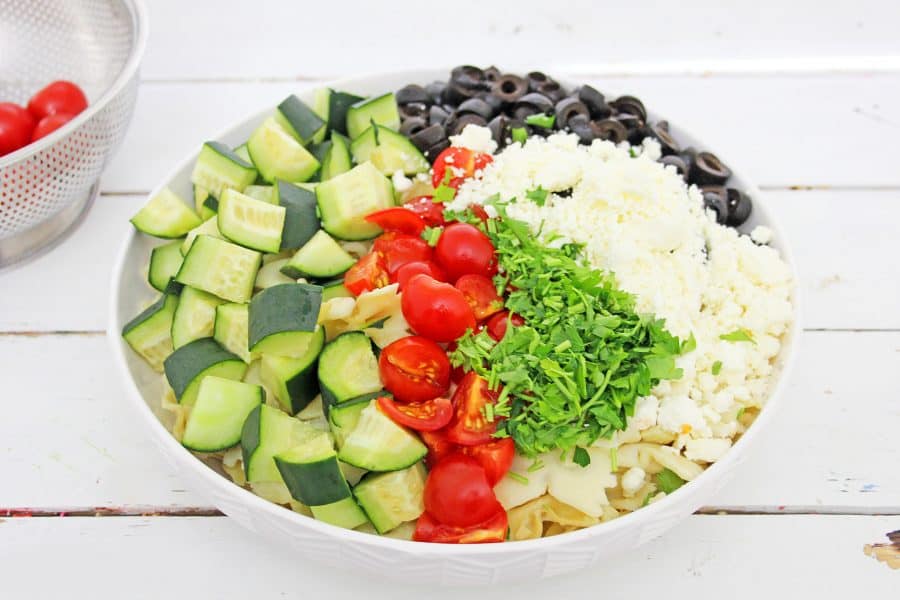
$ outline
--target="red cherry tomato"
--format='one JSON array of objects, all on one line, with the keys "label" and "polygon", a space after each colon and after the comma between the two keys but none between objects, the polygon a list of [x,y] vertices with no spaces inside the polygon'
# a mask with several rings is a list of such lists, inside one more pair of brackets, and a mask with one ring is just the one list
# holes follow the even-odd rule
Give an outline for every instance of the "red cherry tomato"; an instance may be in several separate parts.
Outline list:
[{"label": "red cherry tomato", "polygon": [[486,472],[490,485],[494,486],[504,477],[511,467],[515,454],[515,444],[511,437],[497,439],[493,441],[475,446],[465,446],[461,447],[462,452],[476,459]]},{"label": "red cherry tomato", "polygon": [[498,295],[491,279],[479,274],[468,274],[460,277],[455,283],[455,287],[461,291],[470,305],[477,320],[481,321],[495,314],[503,309],[503,299]]},{"label": "red cherry tomato", "polygon": [[514,326],[520,326],[524,324],[524,319],[520,316],[514,313],[507,311],[503,311],[494,315],[487,321],[486,326],[488,333],[494,340],[499,341],[503,339],[510,323]]},{"label": "red cherry tomato", "polygon": [[432,183],[435,188],[439,187],[444,182],[447,170],[451,169],[449,178],[446,185],[457,190],[463,182],[485,168],[493,159],[491,155],[460,147],[450,147],[440,153],[433,164],[433,176]]},{"label": "red cherry tomato", "polygon": [[421,432],[438,430],[448,423],[453,413],[450,400],[445,397],[434,398],[426,401],[406,404],[398,403],[387,397],[380,397],[377,402],[380,410],[396,423],[416,430]]},{"label": "red cherry tomato", "polygon": [[470,212],[476,216],[482,223],[486,223],[490,217],[482,206],[478,204],[471,204],[468,208]]},{"label": "red cherry tomato", "polygon": [[445,222],[443,215],[444,209],[444,204],[439,202],[434,202],[432,196],[418,196],[405,203],[403,207],[418,215],[424,221],[427,226],[434,227],[444,226]]},{"label": "red cherry tomato", "polygon": [[496,403],[498,392],[490,390],[486,380],[472,371],[465,374],[454,393],[452,400],[455,412],[453,418],[447,428],[447,439],[455,444],[470,446],[487,443],[493,440],[493,436],[497,428],[497,417],[488,422],[485,413],[485,405]]},{"label": "red cherry tomato", "polygon": [[431,469],[441,460],[445,457],[456,451],[459,447],[447,440],[445,430],[438,430],[436,431],[421,431],[420,434],[421,439],[428,449],[428,453],[425,459],[426,466]]},{"label": "red cherry tomato", "polygon": [[460,527],[443,524],[426,512],[419,517],[413,536],[413,540],[421,542],[466,544],[467,543],[489,543],[504,542],[507,536],[508,524],[508,517],[506,511],[500,510],[484,522],[474,526],[466,527]]},{"label": "red cherry tomato", "polygon": [[433,250],[424,240],[419,237],[397,232],[387,232],[376,239],[373,245],[373,251],[381,255],[388,273],[393,276],[400,267],[411,262],[423,262],[430,261],[433,256]]},{"label": "red cherry tomato", "polygon": [[396,281],[399,285],[399,289],[403,290],[410,278],[418,274],[424,274],[438,281],[446,281],[446,275],[442,269],[435,263],[431,261],[416,261],[407,263],[402,266],[392,275],[392,279]]},{"label": "red cherry tomato", "polygon": [[435,258],[439,265],[444,269],[452,282],[462,276],[471,273],[483,275],[488,277],[492,276],[496,269],[495,249],[489,238],[477,228],[467,223],[458,222],[446,226],[436,245],[435,252]]},{"label": "red cherry tomato", "polygon": [[401,296],[401,308],[404,316],[414,332],[437,342],[448,342],[458,339],[469,329],[474,329],[476,325],[475,317],[463,294],[450,284],[437,281],[425,275],[419,274],[409,279]]},{"label": "red cherry tomato", "polygon": [[32,134],[32,141],[35,141],[51,133],[64,125],[76,116],[69,113],[57,113],[47,116],[41,119],[35,128]]},{"label": "red cherry tomato", "polygon": [[397,232],[415,236],[421,235],[425,228],[425,223],[423,219],[412,211],[399,207],[395,207],[374,212],[365,217],[366,221],[376,224],[382,228],[385,232]]},{"label": "red cherry tomato", "polygon": [[429,473],[425,483],[424,496],[425,510],[438,521],[445,524],[462,527],[474,526],[483,522],[503,509],[497,500],[483,467],[473,458],[459,453],[453,453],[438,462]]},{"label": "red cherry tomato", "polygon": [[391,392],[398,402],[422,402],[446,394],[449,388],[450,363],[444,350],[434,342],[421,336],[408,336],[391,343],[382,350],[379,359],[379,370],[386,389]]},{"label": "red cherry tomato", "polygon": [[371,252],[358,260],[344,275],[344,285],[351,293],[357,296],[363,293],[388,285],[389,281],[387,270],[379,253]]},{"label": "red cherry tomato", "polygon": [[39,91],[29,100],[28,107],[29,112],[37,119],[42,119],[47,116],[58,113],[65,113],[76,115],[84,110],[88,105],[87,98],[81,89],[74,82],[62,81],[54,81]]},{"label": "red cherry tomato", "polygon": [[17,104],[5,102],[0,104],[0,156],[11,153],[30,143],[32,134],[35,127],[35,120],[27,110]]}]

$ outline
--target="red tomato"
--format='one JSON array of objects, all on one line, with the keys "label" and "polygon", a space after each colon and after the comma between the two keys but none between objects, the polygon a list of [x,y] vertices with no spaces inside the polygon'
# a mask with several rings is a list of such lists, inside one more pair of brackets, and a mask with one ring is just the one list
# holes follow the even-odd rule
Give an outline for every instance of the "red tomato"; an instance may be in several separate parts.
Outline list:
[{"label": "red tomato", "polygon": [[458,339],[469,329],[474,329],[476,325],[475,317],[463,294],[450,284],[437,281],[426,275],[419,274],[409,279],[401,296],[401,306],[403,314],[412,329],[418,334],[438,342],[448,342]]},{"label": "red tomato", "polygon": [[438,462],[428,475],[424,490],[424,503],[426,512],[442,523],[455,526],[466,527],[480,524],[498,512],[503,510],[496,498],[485,471],[474,458],[458,453],[453,453]]},{"label": "red tomato", "polygon": [[483,444],[492,441],[497,427],[497,418],[489,422],[484,413],[485,406],[496,402],[498,392],[489,390],[487,381],[473,371],[466,373],[454,393],[452,400],[455,410],[454,416],[447,428],[447,439],[457,444],[469,446]]},{"label": "red tomato", "polygon": [[17,104],[4,102],[0,104],[0,156],[11,153],[30,143],[32,134],[35,127],[35,121],[29,112]]},{"label": "red tomato", "polygon": [[457,147],[449,147],[439,154],[433,165],[433,176],[432,183],[435,188],[439,187],[444,181],[448,167],[452,169],[450,178],[446,185],[456,189],[467,179],[474,176],[476,172],[482,170],[493,161],[492,155],[474,151],[467,148]]},{"label": "red tomato", "polygon": [[494,315],[487,321],[486,326],[488,333],[494,340],[499,341],[503,339],[510,323],[514,326],[520,326],[524,324],[524,319],[518,315],[505,310]]},{"label": "red tomato", "polygon": [[412,428],[421,432],[438,430],[448,423],[452,415],[452,408],[450,400],[445,397],[438,397],[426,401],[406,404],[398,403],[388,397],[380,397],[377,402],[381,411],[397,424]]},{"label": "red tomato", "polygon": [[491,277],[496,269],[495,249],[489,238],[477,228],[467,223],[458,222],[446,226],[435,247],[435,257],[439,265],[445,269],[451,281],[455,281],[463,275],[473,273]]},{"label": "red tomato", "polygon": [[441,460],[458,449],[458,447],[446,438],[446,432],[443,430],[435,431],[421,431],[420,434],[421,439],[428,449],[428,453],[425,460],[426,465],[430,470]]},{"label": "red tomato", "polygon": [[441,523],[426,512],[419,517],[413,536],[413,541],[439,543],[489,543],[504,542],[507,536],[508,524],[508,517],[506,511],[500,510],[487,520],[475,526],[465,527],[452,526]]},{"label": "red tomato", "polygon": [[465,446],[461,447],[462,452],[476,459],[485,470],[490,484],[494,486],[504,477],[511,467],[515,454],[515,444],[511,437],[497,439],[493,441],[475,446]]},{"label": "red tomato", "polygon": [[395,207],[374,212],[365,217],[366,221],[377,224],[386,232],[397,232],[419,237],[425,228],[425,223],[423,219],[411,211],[400,207]]},{"label": "red tomato", "polygon": [[56,113],[42,118],[37,125],[32,134],[32,142],[49,134],[58,129],[75,117],[75,115],[68,113]]},{"label": "red tomato", "polygon": [[397,232],[387,232],[376,239],[373,245],[373,251],[381,255],[388,273],[393,276],[400,267],[411,262],[420,262],[431,261],[433,254],[433,250],[424,240],[419,237]]},{"label": "red tomato", "polygon": [[392,279],[396,281],[399,285],[399,289],[403,290],[409,279],[418,274],[424,274],[438,281],[446,281],[446,275],[442,269],[435,263],[431,261],[416,261],[407,263],[402,266],[393,274]]},{"label": "red tomato", "polygon": [[455,287],[461,291],[470,305],[477,320],[481,321],[502,310],[503,306],[503,300],[497,293],[492,280],[482,275],[476,274],[467,274],[456,280]]},{"label": "red tomato", "polygon": [[444,350],[433,341],[419,336],[408,336],[391,343],[382,350],[379,359],[379,370],[386,389],[391,392],[398,402],[422,402],[446,394],[449,388],[450,363]]},{"label": "red tomato", "polygon": [[484,224],[490,218],[485,209],[481,205],[477,204],[472,204],[468,207],[470,212],[476,216]]},{"label": "red tomato", "polygon": [[377,253],[371,252],[358,260],[344,275],[344,286],[352,293],[357,296],[365,292],[388,285],[389,281],[388,274],[381,256]]},{"label": "red tomato", "polygon": [[445,222],[443,215],[444,209],[444,204],[439,202],[434,202],[432,196],[417,196],[406,203],[402,206],[421,217],[427,226],[434,227],[444,226]]},{"label": "red tomato", "polygon": [[88,105],[87,99],[82,90],[74,83],[67,81],[54,81],[39,91],[29,100],[28,107],[29,112],[37,119],[41,119],[49,115],[60,113],[65,113],[76,115],[84,110]]}]

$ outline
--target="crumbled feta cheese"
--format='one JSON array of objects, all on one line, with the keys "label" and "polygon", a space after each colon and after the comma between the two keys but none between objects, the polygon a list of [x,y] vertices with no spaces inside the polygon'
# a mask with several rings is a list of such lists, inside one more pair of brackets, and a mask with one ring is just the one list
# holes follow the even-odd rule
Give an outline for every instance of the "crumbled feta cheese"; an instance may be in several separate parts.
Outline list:
[{"label": "crumbled feta cheese", "polygon": [[480,152],[493,153],[497,150],[497,144],[493,139],[490,130],[486,127],[469,124],[457,135],[449,137],[452,146],[463,147]]},{"label": "crumbled feta cheese", "polygon": [[759,225],[754,228],[751,233],[750,236],[753,241],[758,244],[767,244],[771,242],[774,236],[774,232],[769,228],[765,226]]},{"label": "crumbled feta cheese", "polygon": [[706,462],[711,463],[719,460],[732,445],[731,439],[705,438],[701,439],[693,439],[687,440],[685,447],[685,456],[691,460]]},{"label": "crumbled feta cheese", "polygon": [[640,467],[632,467],[623,474],[621,480],[621,485],[623,493],[626,497],[633,497],[638,490],[644,486],[646,474],[644,470]]},{"label": "crumbled feta cheese", "polygon": [[402,170],[399,169],[394,172],[391,179],[393,184],[394,190],[399,193],[405,192],[412,187],[413,181],[407,177],[405,175]]}]

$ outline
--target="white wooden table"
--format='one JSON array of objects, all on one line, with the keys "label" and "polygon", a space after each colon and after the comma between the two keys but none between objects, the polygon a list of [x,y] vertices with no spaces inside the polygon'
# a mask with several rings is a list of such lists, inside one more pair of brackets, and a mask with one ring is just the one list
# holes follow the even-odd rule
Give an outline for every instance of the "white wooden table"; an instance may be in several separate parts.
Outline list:
[{"label": "white wooden table", "polygon": [[[845,597],[851,594],[885,598],[900,596],[900,573],[864,555],[863,547],[900,528],[900,165],[900,4],[892,0],[857,0],[851,4],[776,0],[737,4],[713,0],[678,3],[624,2],[483,2],[457,0],[442,8],[420,1],[317,3],[148,0],[152,30],[136,113],[125,143],[104,176],[101,194],[84,225],[61,246],[25,267],[0,275],[0,403],[0,598],[420,598],[451,598],[462,592],[471,598],[670,597]],[[302,563],[223,517],[161,460],[124,401],[103,334],[112,259],[131,215],[175,162],[237,118],[319,80],[361,72],[425,66],[435,63],[496,63],[505,69],[540,66],[604,88],[633,93],[709,142],[710,147],[758,181],[786,228],[798,258],[806,318],[798,363],[783,412],[734,481],[714,502],[661,539],[598,570],[517,588],[459,591],[404,588]]]}]

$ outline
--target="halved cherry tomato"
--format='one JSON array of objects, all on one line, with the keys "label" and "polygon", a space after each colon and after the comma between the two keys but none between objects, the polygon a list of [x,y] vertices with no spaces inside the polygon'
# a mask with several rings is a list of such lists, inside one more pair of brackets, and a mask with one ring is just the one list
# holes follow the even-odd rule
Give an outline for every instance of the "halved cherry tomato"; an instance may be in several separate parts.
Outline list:
[{"label": "halved cherry tomato", "polygon": [[391,276],[392,280],[398,282],[400,290],[403,290],[409,279],[418,274],[424,274],[429,276],[438,281],[446,281],[446,275],[443,270],[437,264],[432,261],[416,261],[407,263],[402,266]]},{"label": "halved cherry tomato", "polygon": [[456,543],[460,544],[473,543],[489,543],[504,542],[507,536],[508,524],[508,516],[504,510],[500,510],[484,522],[474,526],[462,527],[447,525],[440,522],[426,512],[419,517],[413,536],[413,541],[439,543]]},{"label": "halved cherry tomato", "polygon": [[409,279],[401,296],[401,308],[404,316],[414,332],[437,342],[448,342],[458,339],[469,329],[474,329],[476,325],[475,317],[463,294],[450,284],[439,282],[426,275],[418,274]]},{"label": "halved cherry tomato", "polygon": [[420,431],[420,437],[428,449],[428,453],[425,459],[426,466],[431,469],[442,459],[457,450],[458,446],[447,440],[445,430],[438,430],[436,431]]},{"label": "halved cherry tomato", "polygon": [[45,117],[39,121],[32,134],[32,141],[35,141],[51,133],[64,125],[76,116],[72,114],[59,112]]},{"label": "halved cherry tomato", "polygon": [[443,214],[445,207],[443,203],[438,202],[434,202],[432,196],[418,196],[405,203],[403,207],[411,211],[421,217],[427,226],[434,227],[439,227],[445,225],[445,220]]},{"label": "halved cherry tomato", "polygon": [[478,274],[491,277],[496,270],[495,249],[490,239],[476,227],[467,223],[457,222],[446,226],[437,242],[434,254],[439,265],[444,268],[451,281],[455,281],[460,277],[467,274]]},{"label": "halved cherry tomato", "polygon": [[494,340],[499,341],[503,339],[510,323],[514,326],[520,326],[524,324],[524,319],[517,314],[507,311],[503,311],[494,315],[487,321],[486,326],[488,333]]},{"label": "halved cherry tomato", "polygon": [[424,487],[424,504],[426,512],[440,522],[445,524],[462,527],[468,527],[482,523],[503,509],[496,497],[483,468],[475,459],[457,452],[449,455],[437,463],[429,473]]},{"label": "halved cherry tomato", "polygon": [[481,321],[502,310],[503,306],[503,299],[498,295],[491,279],[479,274],[468,274],[460,277],[455,283],[455,287],[461,291],[470,305],[477,320]]},{"label": "halved cherry tomato", "polygon": [[382,228],[385,232],[397,232],[415,236],[421,235],[425,228],[425,223],[423,219],[412,211],[399,207],[395,207],[374,212],[365,217],[366,221],[376,224]]},{"label": "halved cherry tomato", "polygon": [[446,173],[449,167],[451,175],[446,184],[456,190],[467,179],[474,176],[476,172],[482,170],[493,161],[493,157],[489,154],[474,151],[468,148],[456,147],[450,147],[440,153],[433,164],[433,175],[432,182],[435,189],[444,183]]},{"label": "halved cherry tomato", "polygon": [[481,205],[477,204],[471,204],[468,208],[482,223],[486,223],[490,217],[486,211]]},{"label": "halved cherry tomato", "polygon": [[421,432],[438,430],[448,423],[452,415],[452,406],[450,400],[445,397],[438,397],[426,401],[404,404],[396,402],[387,396],[377,399],[378,405],[382,412],[397,424],[412,428]]},{"label": "halved cherry tomato", "polygon": [[446,394],[449,388],[450,364],[445,351],[434,342],[421,336],[409,336],[400,339],[386,346],[382,351],[379,358],[379,371],[385,388],[392,393],[398,402],[422,402]]},{"label": "halved cherry tomato", "polygon": [[377,253],[371,252],[358,260],[344,275],[344,286],[352,293],[357,296],[365,292],[388,285],[389,281],[388,274],[381,256]]},{"label": "halved cherry tomato", "polygon": [[462,452],[476,459],[485,470],[490,484],[494,486],[504,477],[511,467],[515,454],[515,444],[512,438],[507,437],[474,446],[465,446],[461,447]]},{"label": "halved cherry tomato", "polygon": [[490,390],[486,380],[473,371],[466,373],[454,393],[452,400],[454,407],[454,416],[447,428],[447,439],[457,444],[470,446],[486,443],[492,441],[497,428],[497,416],[489,422],[485,415],[485,406],[496,402],[498,392]]},{"label": "halved cherry tomato", "polygon": [[69,81],[60,80],[52,82],[38,92],[29,100],[28,107],[29,112],[37,119],[41,119],[49,115],[60,113],[65,113],[76,115],[85,109],[88,105],[87,99],[80,87]]},{"label": "halved cherry tomato", "polygon": [[[453,367],[451,362],[451,381],[458,385],[462,380],[466,373],[466,372],[462,366]],[[448,356],[457,349],[458,345],[455,341],[449,343],[447,347]]]},{"label": "halved cherry tomato", "polygon": [[10,153],[30,143],[32,134],[35,127],[35,120],[29,112],[19,105],[3,101],[0,105],[0,156]]},{"label": "halved cherry tomato", "polygon": [[417,236],[392,231],[381,235],[375,241],[373,245],[373,251],[381,255],[388,273],[392,275],[402,266],[411,262],[419,262],[430,261],[433,256],[433,250],[423,239]]}]

